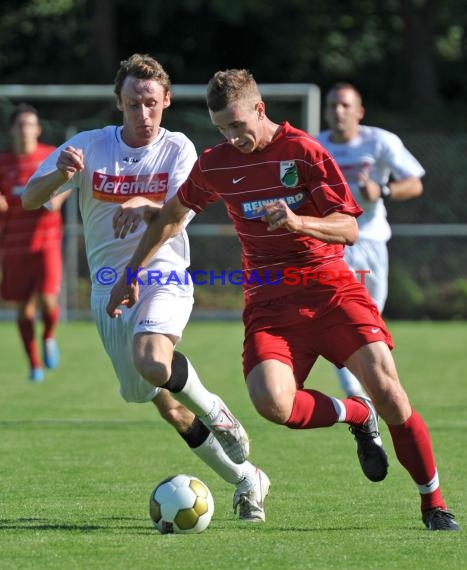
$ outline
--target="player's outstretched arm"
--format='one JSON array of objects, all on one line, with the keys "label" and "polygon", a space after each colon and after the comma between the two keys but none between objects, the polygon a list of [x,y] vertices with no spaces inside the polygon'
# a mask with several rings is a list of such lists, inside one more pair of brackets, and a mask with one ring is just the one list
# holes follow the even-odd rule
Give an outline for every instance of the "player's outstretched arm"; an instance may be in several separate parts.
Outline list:
[{"label": "player's outstretched arm", "polygon": [[168,239],[182,230],[184,219],[190,210],[181,204],[177,196],[173,196],[162,208],[159,215],[151,219],[132,257],[127,266],[128,270],[117,282],[112,289],[106,311],[111,318],[117,317],[123,312],[117,308],[121,305],[131,308],[138,301],[138,284],[135,279],[128,281],[127,275],[137,272],[139,268],[145,267],[148,262]]},{"label": "player's outstretched arm", "polygon": [[33,179],[29,181],[21,198],[24,209],[29,210],[37,209],[50,200],[54,193],[76,173],[84,168],[83,150],[69,146],[60,152],[57,160],[56,169],[47,174]]}]

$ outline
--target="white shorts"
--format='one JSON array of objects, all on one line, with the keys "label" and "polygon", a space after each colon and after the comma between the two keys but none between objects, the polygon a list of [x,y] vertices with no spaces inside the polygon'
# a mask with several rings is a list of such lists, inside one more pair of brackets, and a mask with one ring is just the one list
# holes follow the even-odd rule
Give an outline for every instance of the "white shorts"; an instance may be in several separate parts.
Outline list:
[{"label": "white shorts", "polygon": [[379,310],[382,313],[388,294],[388,252],[386,243],[362,238],[353,245],[345,248],[344,258],[352,271],[369,271],[369,273],[360,274],[356,274],[357,279],[361,281],[366,287]]},{"label": "white shorts", "polygon": [[169,285],[162,287],[147,286],[141,289],[138,303],[131,309],[123,308],[123,314],[117,319],[111,319],[105,311],[109,298],[108,294],[92,292],[91,297],[91,308],[99,334],[105,349],[110,358],[116,374],[120,383],[120,393],[125,401],[130,402],[143,403],[151,400],[156,396],[160,389],[146,381],[138,372],[133,363],[133,339],[136,333],[154,333],[169,334],[176,337],[180,340],[184,329],[189,319],[193,304],[193,295],[192,286],[184,286]]}]

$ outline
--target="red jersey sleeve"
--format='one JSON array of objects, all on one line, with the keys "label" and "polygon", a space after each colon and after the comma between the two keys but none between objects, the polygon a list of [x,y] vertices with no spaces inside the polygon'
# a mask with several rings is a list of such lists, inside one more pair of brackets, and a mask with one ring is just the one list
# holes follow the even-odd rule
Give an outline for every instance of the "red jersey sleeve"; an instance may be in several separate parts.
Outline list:
[{"label": "red jersey sleeve", "polygon": [[211,149],[208,149],[200,156],[194,165],[187,179],[178,190],[177,195],[181,203],[187,207],[198,213],[202,212],[208,205],[221,199],[221,198],[214,188],[210,188],[203,171],[202,164],[203,157],[209,153]]},{"label": "red jersey sleeve", "polygon": [[349,214],[357,217],[361,215],[363,211],[355,200],[349,187],[340,169],[332,156],[320,144],[317,149],[314,149],[313,155],[310,160],[312,165],[308,171],[309,175],[309,182],[308,187],[311,198],[319,212],[324,216],[328,215],[334,212],[339,212]]}]

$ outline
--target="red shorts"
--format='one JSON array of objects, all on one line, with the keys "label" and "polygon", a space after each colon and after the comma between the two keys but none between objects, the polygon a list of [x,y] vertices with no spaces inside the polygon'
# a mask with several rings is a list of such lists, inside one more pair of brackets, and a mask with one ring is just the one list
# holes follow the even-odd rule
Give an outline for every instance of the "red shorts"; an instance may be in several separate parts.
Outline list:
[{"label": "red shorts", "polygon": [[296,293],[260,303],[253,303],[245,308],[243,318],[245,326],[243,365],[245,377],[259,363],[268,359],[275,359],[288,365],[292,368],[298,386],[302,386],[319,355],[325,358],[339,367],[361,346],[378,341],[383,341],[392,349],[394,345],[390,334],[376,307],[364,286],[359,284],[345,287],[345,292],[324,295],[320,302],[318,293],[312,288],[302,289]]},{"label": "red shorts", "polygon": [[59,294],[62,276],[62,259],[60,247],[42,251],[20,255],[7,255],[2,258],[2,274],[1,295],[4,300],[20,302],[29,300],[34,293],[57,295]]}]

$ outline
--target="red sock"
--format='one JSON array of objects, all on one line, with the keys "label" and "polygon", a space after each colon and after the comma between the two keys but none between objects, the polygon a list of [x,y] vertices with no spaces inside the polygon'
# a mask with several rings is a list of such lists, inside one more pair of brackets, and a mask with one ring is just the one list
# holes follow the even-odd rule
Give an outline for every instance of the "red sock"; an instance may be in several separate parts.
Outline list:
[{"label": "red sock", "polygon": [[314,390],[303,390],[296,391],[292,412],[285,425],[292,429],[309,429],[321,427],[327,427],[335,424],[337,420],[337,414],[332,399],[324,394]]},{"label": "red sock", "polygon": [[59,320],[60,310],[59,306],[56,306],[53,310],[48,313],[43,313],[42,318],[44,326],[43,336],[43,340],[55,337],[54,336],[55,329]]},{"label": "red sock", "polygon": [[17,320],[17,323],[24,348],[30,363],[31,368],[37,368],[41,367],[41,360],[39,354],[38,348],[34,336],[34,321],[29,319],[23,319],[25,318]]},{"label": "red sock", "polygon": [[[446,508],[439,486],[436,467],[429,431],[421,416],[413,409],[412,414],[403,425],[388,426],[398,460],[407,470],[418,487],[421,495],[421,511],[437,507]],[[426,485],[435,479],[432,492],[427,492]]]},{"label": "red sock", "polygon": [[364,403],[357,399],[347,398],[342,401],[346,409],[345,422],[351,425],[360,425],[366,422],[369,417],[370,412],[369,412],[368,408]]}]

